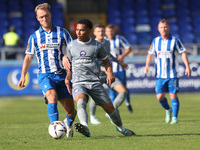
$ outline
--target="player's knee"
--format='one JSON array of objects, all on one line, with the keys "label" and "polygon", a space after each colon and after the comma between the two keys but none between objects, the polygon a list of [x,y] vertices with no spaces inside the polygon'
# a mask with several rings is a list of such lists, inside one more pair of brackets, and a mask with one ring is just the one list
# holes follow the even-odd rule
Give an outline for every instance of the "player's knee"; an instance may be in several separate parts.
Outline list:
[{"label": "player's knee", "polygon": [[84,99],[80,98],[81,99],[78,99],[77,105],[77,109],[81,109],[82,108],[86,109],[87,104]]},{"label": "player's knee", "polygon": [[57,98],[58,100],[56,92],[53,90],[51,89],[49,90],[45,93],[45,97],[47,98],[49,104],[50,103],[57,103]]}]

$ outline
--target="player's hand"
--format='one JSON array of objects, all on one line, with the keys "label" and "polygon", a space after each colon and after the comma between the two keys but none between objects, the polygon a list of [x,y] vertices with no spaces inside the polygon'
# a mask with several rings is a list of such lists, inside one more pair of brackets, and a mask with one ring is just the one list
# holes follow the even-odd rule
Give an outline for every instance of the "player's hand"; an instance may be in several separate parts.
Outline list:
[{"label": "player's hand", "polygon": [[110,86],[115,80],[115,76],[112,74],[107,74],[107,84]]},{"label": "player's hand", "polygon": [[119,62],[123,62],[124,58],[124,56],[122,55],[118,55],[117,58]]},{"label": "player's hand", "polygon": [[25,78],[23,78],[21,77],[19,82],[18,83],[18,87],[20,88],[24,88],[25,87],[24,83],[25,85]]},{"label": "player's hand", "polygon": [[185,76],[186,74],[188,78],[189,77],[191,76],[191,69],[190,68],[186,68],[185,72]]},{"label": "player's hand", "polygon": [[69,81],[66,77],[65,79],[65,84],[67,88],[70,95],[72,95],[72,89],[70,85],[70,79]]},{"label": "player's hand", "polygon": [[63,57],[63,65],[64,69],[69,70],[67,71],[71,70],[71,64],[66,55]]},{"label": "player's hand", "polygon": [[128,68],[128,64],[121,62],[118,63],[123,67],[123,68],[127,70]]},{"label": "player's hand", "polygon": [[149,67],[145,67],[144,73],[147,74],[148,74],[149,70]]}]

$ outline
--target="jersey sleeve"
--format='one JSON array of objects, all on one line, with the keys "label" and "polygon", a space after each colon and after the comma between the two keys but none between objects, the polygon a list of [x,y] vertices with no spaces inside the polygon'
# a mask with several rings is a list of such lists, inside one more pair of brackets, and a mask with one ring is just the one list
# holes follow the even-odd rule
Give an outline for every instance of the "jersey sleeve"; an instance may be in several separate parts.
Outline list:
[{"label": "jersey sleeve", "polygon": [[121,40],[120,40],[122,45],[124,49],[127,49],[131,47],[130,43],[129,43],[125,37],[121,36]]},{"label": "jersey sleeve", "polygon": [[185,52],[186,50],[184,46],[181,41],[177,38],[176,41],[177,41],[176,44],[176,49],[177,49],[179,53]]},{"label": "jersey sleeve", "polygon": [[67,47],[67,56],[70,61],[72,60],[71,50],[72,44],[72,42],[70,42]]},{"label": "jersey sleeve", "polygon": [[107,54],[105,49],[104,48],[102,44],[99,44],[98,46],[98,50],[97,57],[101,60],[103,60],[107,58]]},{"label": "jersey sleeve", "polygon": [[148,51],[149,54],[155,55],[155,39],[154,39],[151,44]]},{"label": "jersey sleeve", "polygon": [[34,55],[36,48],[34,39],[34,35],[31,35],[29,38],[27,46],[25,53],[25,54],[29,54]]}]

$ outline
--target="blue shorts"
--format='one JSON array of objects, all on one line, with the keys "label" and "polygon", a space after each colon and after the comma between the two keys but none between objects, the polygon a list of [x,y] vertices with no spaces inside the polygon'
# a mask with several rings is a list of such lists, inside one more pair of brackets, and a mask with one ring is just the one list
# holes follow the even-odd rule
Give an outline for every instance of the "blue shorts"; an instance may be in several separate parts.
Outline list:
[{"label": "blue shorts", "polygon": [[156,81],[156,89],[155,87],[156,94],[160,94],[164,92],[174,93],[174,94],[179,92],[179,80],[178,78],[174,78],[168,79],[157,78]]},{"label": "blue shorts", "polygon": [[117,72],[113,73],[115,77],[116,77],[120,80],[123,85],[126,85],[126,72],[124,71],[120,72]]},{"label": "blue shorts", "polygon": [[[38,82],[39,86],[42,91],[44,95],[45,96],[45,93],[50,89],[55,89],[57,93],[58,99],[59,100],[63,98],[72,98],[72,95],[70,95],[65,84],[66,71],[64,70],[61,71],[56,73],[40,73],[38,76]],[[45,103],[48,103],[46,99],[46,97],[45,99]]]}]

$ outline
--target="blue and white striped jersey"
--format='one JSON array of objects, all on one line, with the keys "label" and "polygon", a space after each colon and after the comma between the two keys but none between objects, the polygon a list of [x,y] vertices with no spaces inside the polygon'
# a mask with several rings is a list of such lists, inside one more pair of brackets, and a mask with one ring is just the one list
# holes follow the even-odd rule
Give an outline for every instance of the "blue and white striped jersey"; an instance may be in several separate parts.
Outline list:
[{"label": "blue and white striped jersey", "polygon": [[[110,41],[110,52],[113,56],[117,58],[117,56],[123,53],[123,51],[121,50],[131,47],[131,46],[127,40],[122,36],[118,35],[115,35],[114,39],[108,41]],[[112,62],[113,71],[114,73],[119,72],[120,72],[124,71],[123,67],[121,67],[118,63],[114,62]],[[105,39],[108,39],[106,36]]]},{"label": "blue and white striped jersey", "polygon": [[38,62],[39,73],[51,73],[59,70],[63,68],[62,62],[62,58],[64,55],[64,50],[66,54],[66,47],[69,42],[73,40],[72,39],[69,33],[63,28],[57,26],[53,26],[52,30],[49,32],[46,31],[41,28],[41,27],[30,36],[28,43],[27,48],[25,53],[28,54],[36,54],[36,55]]},{"label": "blue and white striped jersey", "polygon": [[153,40],[149,50],[148,53],[151,54],[155,55],[155,62],[156,78],[173,78],[178,77],[179,66],[178,61],[178,54],[183,52],[186,51],[186,50],[181,41],[177,38],[171,35],[165,40],[164,41],[161,37],[161,36],[154,38],[154,40]]}]

